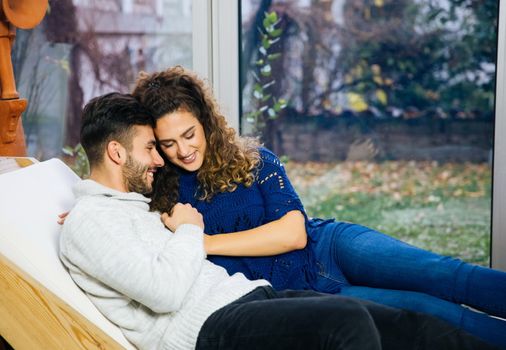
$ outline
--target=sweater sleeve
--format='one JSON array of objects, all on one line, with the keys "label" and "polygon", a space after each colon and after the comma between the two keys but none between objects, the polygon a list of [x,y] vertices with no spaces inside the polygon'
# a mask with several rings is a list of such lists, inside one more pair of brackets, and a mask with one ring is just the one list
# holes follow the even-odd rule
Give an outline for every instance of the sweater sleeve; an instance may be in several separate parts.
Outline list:
[{"label": "sweater sleeve", "polygon": [[257,177],[258,184],[265,203],[265,218],[266,222],[274,221],[280,218],[290,211],[295,210],[299,210],[306,216],[301,200],[289,180],[283,165],[277,156],[265,148],[261,148],[260,151],[261,160]]},{"label": "sweater sleeve", "polygon": [[203,232],[199,227],[187,224],[179,227],[174,234],[162,228],[156,233],[159,240],[162,235],[162,244],[154,245],[142,239],[132,226],[128,216],[120,211],[106,213],[94,211],[74,218],[64,225],[61,240],[61,254],[83,272],[120,293],[144,305],[155,312],[164,313],[178,310],[192,285],[200,272],[205,258],[203,243]]}]

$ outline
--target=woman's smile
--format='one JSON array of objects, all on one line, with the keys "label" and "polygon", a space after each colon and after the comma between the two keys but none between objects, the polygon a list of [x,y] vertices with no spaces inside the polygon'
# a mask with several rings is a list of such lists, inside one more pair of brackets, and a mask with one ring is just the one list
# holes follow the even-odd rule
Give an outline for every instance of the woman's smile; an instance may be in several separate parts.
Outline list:
[{"label": "woman's smile", "polygon": [[170,162],[177,166],[188,171],[196,171],[200,169],[203,163],[207,144],[203,127],[197,118],[189,111],[181,108],[173,112],[168,113],[157,120],[156,125],[155,132],[160,148]]}]

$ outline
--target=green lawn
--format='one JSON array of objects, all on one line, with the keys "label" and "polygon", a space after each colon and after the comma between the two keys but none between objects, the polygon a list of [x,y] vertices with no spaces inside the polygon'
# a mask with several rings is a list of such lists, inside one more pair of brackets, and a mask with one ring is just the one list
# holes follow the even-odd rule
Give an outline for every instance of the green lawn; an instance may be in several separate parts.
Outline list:
[{"label": "green lawn", "polygon": [[332,217],[369,226],[414,245],[440,253],[459,257],[467,261],[487,266],[489,262],[490,224],[490,200],[491,177],[489,164],[439,164],[435,162],[390,162],[381,163],[363,162],[321,163],[304,163],[288,162],[286,166],[290,179],[300,195],[310,216],[325,218]]}]

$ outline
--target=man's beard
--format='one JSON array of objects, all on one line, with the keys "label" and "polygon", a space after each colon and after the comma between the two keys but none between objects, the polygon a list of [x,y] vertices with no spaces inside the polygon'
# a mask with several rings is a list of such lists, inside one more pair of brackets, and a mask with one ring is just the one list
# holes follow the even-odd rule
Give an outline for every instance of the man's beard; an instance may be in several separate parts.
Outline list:
[{"label": "man's beard", "polygon": [[147,171],[149,167],[137,161],[129,155],[127,155],[127,159],[123,167],[122,171],[125,183],[125,185],[129,192],[135,192],[143,194],[148,194],[152,192],[152,187],[147,178]]}]

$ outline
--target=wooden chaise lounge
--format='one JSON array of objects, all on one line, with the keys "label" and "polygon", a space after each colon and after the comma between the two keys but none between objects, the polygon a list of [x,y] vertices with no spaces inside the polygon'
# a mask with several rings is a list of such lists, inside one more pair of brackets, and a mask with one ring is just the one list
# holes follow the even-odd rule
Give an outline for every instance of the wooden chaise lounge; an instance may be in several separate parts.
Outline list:
[{"label": "wooden chaise lounge", "polygon": [[52,349],[134,349],[118,328],[107,320],[95,307],[86,296],[74,283],[60,261],[58,255],[58,241],[61,228],[57,223],[57,214],[71,209],[74,199],[71,190],[72,185],[79,179],[69,167],[59,160],[53,159],[0,175],[0,334],[15,350]]}]

